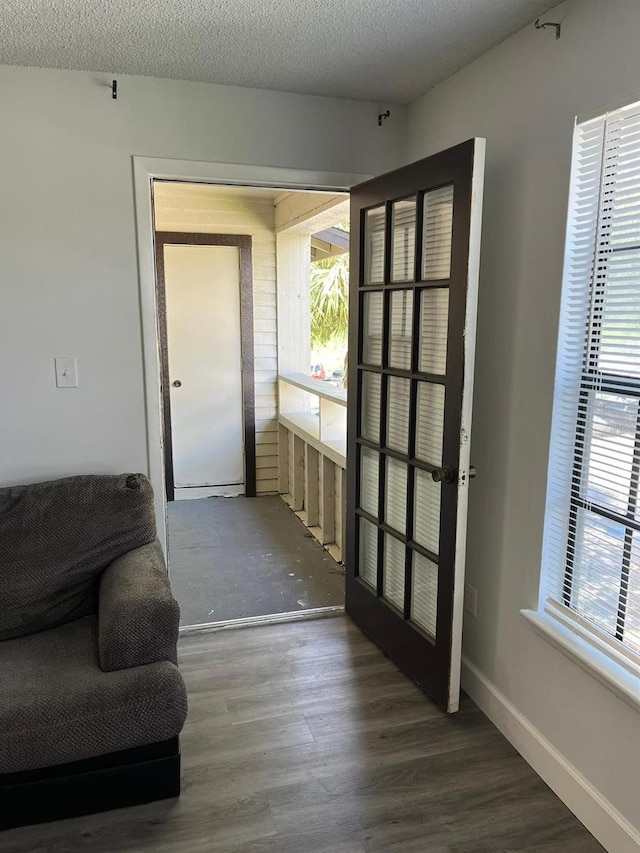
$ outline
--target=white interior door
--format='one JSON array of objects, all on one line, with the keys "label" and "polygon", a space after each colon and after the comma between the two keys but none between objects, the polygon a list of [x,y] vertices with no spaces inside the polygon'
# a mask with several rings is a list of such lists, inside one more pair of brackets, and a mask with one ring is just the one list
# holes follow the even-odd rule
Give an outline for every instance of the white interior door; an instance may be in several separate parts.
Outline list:
[{"label": "white interior door", "polygon": [[174,489],[211,489],[211,493],[244,493],[243,416],[239,251],[235,246],[189,245],[164,245],[166,309]]}]

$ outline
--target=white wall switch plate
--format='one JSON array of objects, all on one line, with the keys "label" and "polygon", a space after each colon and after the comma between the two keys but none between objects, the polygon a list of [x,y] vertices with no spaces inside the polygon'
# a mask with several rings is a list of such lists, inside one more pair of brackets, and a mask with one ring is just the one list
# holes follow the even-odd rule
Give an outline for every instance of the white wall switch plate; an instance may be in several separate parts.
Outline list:
[{"label": "white wall switch plate", "polygon": [[464,593],[464,610],[474,617],[477,617],[477,595],[478,593],[477,588],[466,582]]},{"label": "white wall switch plate", "polygon": [[78,388],[77,367],[76,359],[73,357],[57,357],[53,360],[55,361],[56,385],[59,388]]}]

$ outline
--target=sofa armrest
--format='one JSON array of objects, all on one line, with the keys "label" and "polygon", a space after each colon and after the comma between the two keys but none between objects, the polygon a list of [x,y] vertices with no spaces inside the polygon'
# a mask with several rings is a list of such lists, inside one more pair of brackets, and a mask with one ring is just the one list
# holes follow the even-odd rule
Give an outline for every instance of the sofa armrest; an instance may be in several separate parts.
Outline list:
[{"label": "sofa armrest", "polygon": [[166,660],[176,663],[179,620],[179,607],[171,592],[164,557],[158,540],[119,556],[103,572],[100,579],[98,615],[98,651],[100,667],[104,671],[114,671]]}]

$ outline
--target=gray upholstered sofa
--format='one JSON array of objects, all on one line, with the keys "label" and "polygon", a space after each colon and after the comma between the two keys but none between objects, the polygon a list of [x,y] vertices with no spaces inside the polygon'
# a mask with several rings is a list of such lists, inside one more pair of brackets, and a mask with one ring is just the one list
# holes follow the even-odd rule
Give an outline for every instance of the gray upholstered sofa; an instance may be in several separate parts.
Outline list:
[{"label": "gray upholstered sofa", "polygon": [[184,684],[176,665],[179,608],[171,593],[162,551],[156,539],[152,489],[147,478],[136,473],[111,476],[82,476],[0,490],[0,828],[102,810],[177,795],[181,789],[178,738],[188,709]]}]

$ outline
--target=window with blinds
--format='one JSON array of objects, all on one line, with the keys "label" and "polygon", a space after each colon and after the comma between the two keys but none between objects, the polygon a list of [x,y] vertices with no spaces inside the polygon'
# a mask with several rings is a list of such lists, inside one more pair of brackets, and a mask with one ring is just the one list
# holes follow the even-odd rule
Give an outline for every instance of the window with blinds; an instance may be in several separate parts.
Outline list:
[{"label": "window with blinds", "polygon": [[576,125],[569,206],[548,483],[540,606],[569,623],[579,624],[581,632],[612,651],[616,657],[640,663],[640,251],[640,102]]}]

